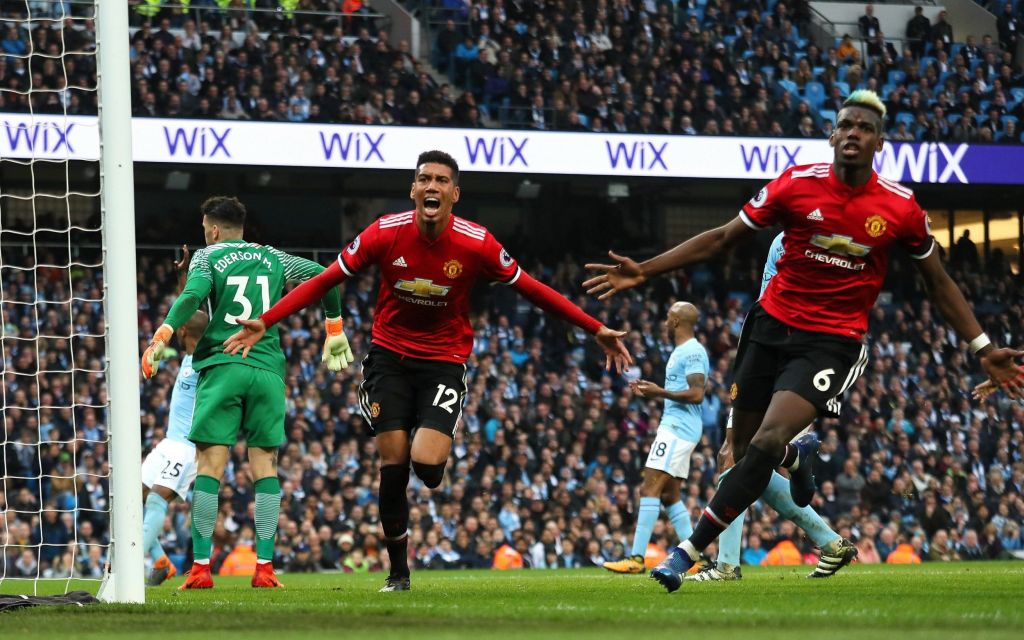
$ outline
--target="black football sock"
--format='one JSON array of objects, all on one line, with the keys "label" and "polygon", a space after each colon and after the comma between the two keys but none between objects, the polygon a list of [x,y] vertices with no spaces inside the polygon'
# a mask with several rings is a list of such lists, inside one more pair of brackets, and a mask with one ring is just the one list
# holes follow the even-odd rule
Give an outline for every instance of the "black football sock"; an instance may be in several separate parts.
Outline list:
[{"label": "black football sock", "polygon": [[768,486],[779,456],[766,453],[754,445],[750,445],[743,458],[721,481],[719,488],[702,515],[689,540],[696,551],[703,551],[737,517],[762,495]]},{"label": "black football sock", "polygon": [[408,565],[408,530],[409,518],[408,485],[410,469],[408,463],[400,465],[385,465],[381,467],[381,477],[379,491],[380,518],[391,565],[391,576],[408,576],[410,572]]}]

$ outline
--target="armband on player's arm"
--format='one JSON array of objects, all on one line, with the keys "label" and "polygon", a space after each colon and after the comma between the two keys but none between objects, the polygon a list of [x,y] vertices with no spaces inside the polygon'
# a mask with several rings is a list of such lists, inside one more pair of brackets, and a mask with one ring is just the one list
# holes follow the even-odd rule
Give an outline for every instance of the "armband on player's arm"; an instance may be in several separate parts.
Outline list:
[{"label": "armband on player's arm", "polygon": [[[268,328],[288,316],[309,306],[314,303],[323,299],[328,292],[346,279],[346,275],[342,270],[337,261],[335,261],[321,273],[298,286],[260,317],[264,324]],[[340,305],[338,315],[340,316]]]},{"label": "armband on player's arm", "polygon": [[601,329],[602,323],[588,314],[554,290],[535,279],[524,270],[512,286],[528,300],[539,308],[581,328],[593,335]]}]

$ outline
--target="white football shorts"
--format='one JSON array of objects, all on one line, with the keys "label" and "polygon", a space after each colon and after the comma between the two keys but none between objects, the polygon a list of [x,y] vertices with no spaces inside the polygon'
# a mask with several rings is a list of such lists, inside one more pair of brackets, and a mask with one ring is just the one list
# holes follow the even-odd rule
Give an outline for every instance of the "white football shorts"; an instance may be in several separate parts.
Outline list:
[{"label": "white football shorts", "polygon": [[676,478],[684,479],[688,477],[691,456],[698,443],[681,438],[668,428],[659,428],[645,464],[646,468],[662,471]]},{"label": "white football shorts", "polygon": [[160,485],[171,489],[184,500],[197,475],[197,469],[196,450],[194,446],[164,438],[150,453],[144,460],[141,470],[142,481],[145,486],[152,489],[153,485]]}]

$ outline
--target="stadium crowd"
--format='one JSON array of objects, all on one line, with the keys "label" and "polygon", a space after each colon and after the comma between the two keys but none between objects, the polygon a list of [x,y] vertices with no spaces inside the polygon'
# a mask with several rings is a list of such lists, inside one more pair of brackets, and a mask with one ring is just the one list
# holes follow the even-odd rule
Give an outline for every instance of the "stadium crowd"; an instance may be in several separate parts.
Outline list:
[{"label": "stadium crowd", "polygon": [[[581,268],[571,257],[544,264],[527,256],[524,265],[611,326],[626,328],[637,368],[620,377],[600,370],[601,356],[584,334],[546,318],[507,289],[492,288],[477,306],[474,353],[469,364],[467,398],[444,483],[433,493],[413,479],[410,553],[417,567],[440,568],[510,566],[537,568],[596,566],[626,554],[635,519],[640,472],[659,422],[661,405],[632,395],[626,380],[640,376],[660,383],[671,345],[661,320],[674,299],[695,301],[703,312],[697,336],[708,350],[713,368],[703,409],[704,432],[685,491],[688,509],[696,520],[717,483],[716,453],[729,401],[730,370],[744,309],[759,285],[762,259],[739,251],[730,262],[684,272],[603,304],[580,295]],[[871,365],[847,395],[841,419],[822,421],[815,508],[860,548],[860,562],[1001,558],[1024,550],[1024,408],[999,394],[982,403],[969,397],[980,370],[926,302],[907,260],[896,260],[885,289],[893,295],[875,308],[870,329]],[[3,506],[4,566],[0,576],[64,576],[72,565],[79,575],[98,576],[106,559],[108,493],[103,378],[103,361],[102,317],[97,273],[40,268],[34,285],[31,273],[8,268],[3,292],[5,379]],[[282,342],[288,363],[287,441],[280,458],[283,497],[275,564],[284,571],[375,571],[387,567],[379,532],[376,492],[378,462],[373,439],[358,409],[359,366],[331,376],[319,364],[322,327],[313,309],[282,325]],[[990,335],[1004,345],[1024,342],[1024,290],[998,251],[982,266],[969,239],[956,247],[948,263]],[[214,569],[228,572],[253,551],[253,491],[242,444],[235,446],[221,490],[221,516],[215,532]],[[170,251],[139,256],[140,341],[149,335],[172,301],[175,280]],[[804,535],[758,502],[746,526],[743,562],[759,563],[776,544],[789,539],[809,562],[814,551]],[[344,284],[345,323],[357,361],[368,348],[376,292],[374,276],[365,274]],[[163,437],[177,361],[172,358],[152,382],[142,385],[141,435],[146,452]],[[165,521],[160,541],[180,564],[190,548],[187,505],[176,500]],[[663,548],[677,542],[669,524],[659,521],[652,542]],[[68,300],[74,304],[30,303],[34,300]],[[31,339],[41,334],[78,337]]]},{"label": "stadium crowd", "polygon": [[[202,12],[199,23],[179,11],[165,10],[148,17],[134,12],[137,29],[131,39],[133,103],[136,116],[365,124],[482,127],[487,116],[504,126],[549,130],[816,138],[828,134],[841,99],[856,87],[873,88],[885,98],[890,114],[890,138],[901,140],[1019,143],[1024,112],[1024,70],[1015,60],[1024,3],[991,7],[998,16],[995,34],[963,34],[941,14],[934,23],[919,11],[898,34],[884,35],[868,4],[857,33],[846,34],[836,42],[814,42],[807,28],[810,14],[807,0],[690,0],[678,3],[625,0],[553,3],[485,1],[437,3],[433,15],[449,18],[435,34],[431,62],[452,80],[439,85],[405,40],[396,42],[368,16],[336,18],[298,14],[293,21],[261,14]],[[0,89],[0,111],[94,113],[94,93],[74,88],[94,86],[92,56],[70,55],[64,63],[31,53],[61,54],[62,32],[67,51],[85,50],[92,44],[84,22],[36,22],[31,32],[11,22],[0,38],[0,88],[19,91],[46,86],[56,91],[29,96]],[[340,2],[310,1],[299,9],[338,11]],[[4,15],[25,15],[14,2],[4,4]],[[363,2],[344,3],[366,14]]]}]

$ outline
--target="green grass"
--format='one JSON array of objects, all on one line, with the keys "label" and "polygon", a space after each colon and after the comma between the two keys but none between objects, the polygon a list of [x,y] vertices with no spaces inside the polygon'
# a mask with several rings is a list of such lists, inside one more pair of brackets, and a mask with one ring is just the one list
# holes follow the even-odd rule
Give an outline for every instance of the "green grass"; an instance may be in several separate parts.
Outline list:
[{"label": "green grass", "polygon": [[[931,638],[1020,638],[1024,622],[1024,563],[999,562],[904,566],[852,566],[831,580],[815,581],[804,579],[809,567],[751,568],[741,582],[688,584],[671,596],[644,576],[616,576],[599,570],[492,572],[415,572],[412,592],[379,594],[383,575],[282,575],[286,590],[253,590],[244,578],[216,578],[217,587],[208,591],[178,592],[179,577],[162,587],[147,590],[146,606],[96,605],[85,607],[33,608],[0,615],[0,635],[5,638],[46,637],[65,639],[162,638],[187,639],[352,637],[356,634],[373,634],[385,638],[471,638],[475,640],[536,637],[581,638],[736,638],[749,631],[755,640],[771,638]],[[7,582],[0,589],[9,593],[12,583]]]}]

